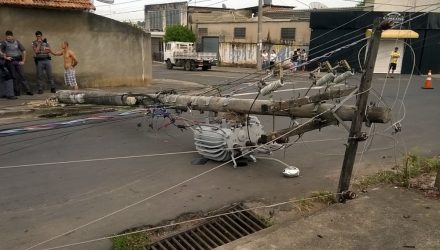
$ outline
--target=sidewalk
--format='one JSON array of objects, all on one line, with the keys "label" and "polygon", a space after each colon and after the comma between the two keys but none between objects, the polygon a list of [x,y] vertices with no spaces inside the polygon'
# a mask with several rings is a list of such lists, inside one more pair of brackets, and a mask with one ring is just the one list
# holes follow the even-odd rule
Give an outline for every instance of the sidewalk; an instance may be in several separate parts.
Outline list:
[{"label": "sidewalk", "polygon": [[287,221],[215,249],[222,250],[260,250],[277,249],[281,250],[290,249],[405,249],[409,248],[422,249],[440,249],[440,232],[439,228],[440,216],[440,201],[426,198],[416,192],[389,186],[383,186],[374,189],[356,199],[349,201],[345,204],[336,204],[315,214],[300,219],[296,221]]}]

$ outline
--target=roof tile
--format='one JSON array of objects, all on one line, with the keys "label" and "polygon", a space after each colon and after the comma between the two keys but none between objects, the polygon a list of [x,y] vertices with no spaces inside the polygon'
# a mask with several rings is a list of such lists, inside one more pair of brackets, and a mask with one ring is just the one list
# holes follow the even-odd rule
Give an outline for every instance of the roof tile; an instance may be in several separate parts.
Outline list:
[{"label": "roof tile", "polygon": [[95,6],[92,4],[91,0],[0,0],[0,5],[14,5],[30,7],[50,8],[65,9],[73,9],[90,10],[94,10]]}]

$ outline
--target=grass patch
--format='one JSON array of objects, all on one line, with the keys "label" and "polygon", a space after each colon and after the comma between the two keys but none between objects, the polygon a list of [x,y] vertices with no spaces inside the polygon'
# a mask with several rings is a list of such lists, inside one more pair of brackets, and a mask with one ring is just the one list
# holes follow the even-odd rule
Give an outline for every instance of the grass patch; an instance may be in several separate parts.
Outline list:
[{"label": "grass patch", "polygon": [[145,233],[137,233],[133,234],[121,236],[120,236],[113,238],[112,237],[113,246],[113,250],[143,250],[145,245],[146,246],[149,242],[149,240]]},{"label": "grass patch", "polygon": [[327,205],[332,205],[330,204],[336,203],[336,197],[334,193],[327,191],[315,191],[317,192],[312,192],[309,196],[311,199],[312,197],[314,202],[315,201],[323,203]]},{"label": "grass patch", "polygon": [[410,153],[404,158],[403,162],[403,166],[397,166],[392,170],[384,170],[372,175],[361,177],[360,179],[356,180],[354,185],[358,186],[361,189],[371,186],[379,184],[391,184],[403,186],[408,186],[410,179],[416,177],[420,176],[421,174],[430,173],[436,171],[440,168],[440,157],[435,157],[429,158],[421,156],[416,153]]},{"label": "grass patch", "polygon": [[336,197],[334,193],[333,192],[325,191],[317,191],[310,193],[310,195],[309,196],[298,201],[294,204],[294,207],[300,212],[309,212],[314,206],[314,202],[316,205],[316,202],[322,203],[328,206],[334,203],[336,203]]},{"label": "grass patch", "polygon": [[305,198],[300,200],[294,204],[295,209],[296,209],[301,213],[305,212],[309,212],[314,206],[311,200]]}]

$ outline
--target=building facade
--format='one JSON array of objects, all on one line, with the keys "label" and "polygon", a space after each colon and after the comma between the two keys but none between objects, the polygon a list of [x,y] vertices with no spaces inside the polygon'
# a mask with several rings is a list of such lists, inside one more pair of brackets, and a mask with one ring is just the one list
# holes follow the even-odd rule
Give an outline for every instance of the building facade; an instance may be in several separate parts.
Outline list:
[{"label": "building facade", "polygon": [[188,7],[188,2],[174,2],[176,3],[157,4],[149,5],[145,5],[145,27],[146,31],[150,32],[151,36],[151,50],[152,56],[154,61],[163,61],[163,53],[164,49],[163,42],[163,36],[164,36],[166,27],[174,25],[181,25],[186,26],[188,17],[187,13]]},{"label": "building facade", "polygon": [[[146,29],[152,33],[152,52],[156,61],[163,61],[163,44],[162,37],[167,26],[178,24],[187,26],[197,35],[197,50],[202,51],[219,53],[219,63],[223,65],[250,66],[255,67],[257,60],[257,46],[258,8],[254,7],[243,9],[216,8],[187,6],[187,2],[175,3],[145,6]],[[301,48],[307,49],[310,41],[309,12],[299,11],[294,11],[293,7],[277,6],[266,4],[263,8],[262,40],[264,49],[277,51],[279,60],[283,60],[289,57],[294,49]],[[180,20],[180,22],[169,22],[172,20]]]}]

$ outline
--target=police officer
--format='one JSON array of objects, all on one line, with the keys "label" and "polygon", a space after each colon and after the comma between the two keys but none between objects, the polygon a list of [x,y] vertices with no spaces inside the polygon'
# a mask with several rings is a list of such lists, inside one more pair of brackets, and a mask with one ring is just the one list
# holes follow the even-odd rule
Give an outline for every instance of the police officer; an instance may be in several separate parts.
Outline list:
[{"label": "police officer", "polygon": [[33,95],[30,87],[24,75],[23,65],[24,65],[26,58],[26,51],[22,44],[18,40],[14,39],[12,31],[9,30],[5,32],[6,38],[0,45],[0,49],[6,56],[6,66],[11,76],[14,80],[14,91],[16,96],[20,96],[20,84],[24,89],[27,95]]},{"label": "police officer", "polygon": [[16,99],[18,98],[14,95],[14,91],[13,80],[7,68],[6,69],[5,61],[7,58],[5,54],[3,54],[0,50],[0,91],[2,98],[12,99]]},{"label": "police officer", "polygon": [[34,57],[36,65],[37,70],[38,84],[37,83],[38,91],[38,95],[43,93],[44,72],[46,72],[47,79],[52,93],[56,92],[55,86],[52,74],[52,70],[50,52],[50,47],[48,43],[46,38],[43,38],[41,31],[35,31],[36,40],[32,44],[33,49],[35,53],[35,57]]}]

